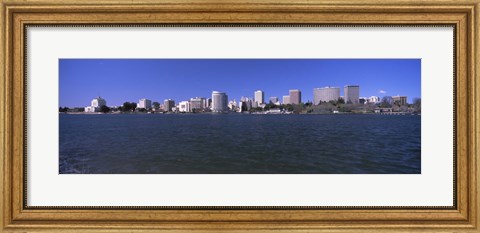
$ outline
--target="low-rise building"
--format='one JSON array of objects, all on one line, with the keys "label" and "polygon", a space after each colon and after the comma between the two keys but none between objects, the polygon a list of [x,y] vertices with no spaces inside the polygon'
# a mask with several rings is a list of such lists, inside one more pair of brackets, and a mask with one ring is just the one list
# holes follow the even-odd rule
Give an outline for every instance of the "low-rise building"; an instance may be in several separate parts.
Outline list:
[{"label": "low-rise building", "polygon": [[373,96],[369,97],[367,102],[370,103],[378,103],[380,102],[380,98],[377,96]]},{"label": "low-rise building", "polygon": [[407,104],[407,96],[402,96],[398,95],[396,96],[392,96],[392,99],[394,104],[405,105]]}]

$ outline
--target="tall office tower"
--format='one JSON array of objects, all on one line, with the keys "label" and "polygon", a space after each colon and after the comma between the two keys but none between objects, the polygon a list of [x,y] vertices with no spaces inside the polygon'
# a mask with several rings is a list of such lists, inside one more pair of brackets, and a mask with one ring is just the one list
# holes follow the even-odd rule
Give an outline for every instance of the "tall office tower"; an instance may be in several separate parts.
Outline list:
[{"label": "tall office tower", "polygon": [[361,88],[357,85],[348,85],[344,86],[344,97],[345,103],[350,103],[354,104],[359,103],[359,88]]},{"label": "tall office tower", "polygon": [[143,98],[144,99],[140,99],[138,104],[137,108],[142,108],[147,109],[151,108],[151,100]]},{"label": "tall office tower", "polygon": [[289,90],[290,102],[292,104],[300,104],[301,102],[301,91],[297,89],[293,89],[295,90]]},{"label": "tall office tower", "polygon": [[284,105],[289,104],[290,104],[290,96],[288,95],[284,96],[283,95],[282,104],[286,104]]},{"label": "tall office tower", "polygon": [[165,99],[164,102],[164,111],[168,111],[166,112],[172,111],[172,108],[175,107],[175,101],[171,99]]},{"label": "tall office tower", "polygon": [[313,92],[314,98],[314,104],[317,105],[321,102],[337,101],[340,97],[340,88],[336,87],[324,87],[322,88],[314,88]]},{"label": "tall office tower", "polygon": [[228,109],[228,96],[223,92],[213,91],[212,94],[212,112],[226,112]]},{"label": "tall office tower", "polygon": [[258,90],[254,92],[254,101],[258,103],[256,104],[264,104],[264,92],[262,90]]}]

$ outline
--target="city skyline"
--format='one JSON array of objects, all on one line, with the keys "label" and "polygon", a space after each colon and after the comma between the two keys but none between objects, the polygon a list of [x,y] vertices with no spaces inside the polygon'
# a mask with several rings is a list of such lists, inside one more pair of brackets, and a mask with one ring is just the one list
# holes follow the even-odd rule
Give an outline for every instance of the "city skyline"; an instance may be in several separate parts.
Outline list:
[{"label": "city skyline", "polygon": [[221,91],[227,93],[229,101],[234,99],[239,100],[242,96],[253,98],[256,90],[263,90],[265,101],[274,96],[279,98],[289,94],[289,90],[296,89],[301,90],[301,102],[313,102],[313,88],[320,88],[328,86],[341,88],[344,96],[343,86],[348,85],[361,85],[360,97],[401,95],[408,96],[409,101],[421,97],[420,90],[421,61],[417,59],[60,59],[60,106],[77,107],[86,106],[93,96],[101,96],[108,100],[108,106],[117,106],[127,101],[134,102],[144,98],[161,103],[166,99],[172,99],[178,102],[195,97],[209,97],[214,90]]}]

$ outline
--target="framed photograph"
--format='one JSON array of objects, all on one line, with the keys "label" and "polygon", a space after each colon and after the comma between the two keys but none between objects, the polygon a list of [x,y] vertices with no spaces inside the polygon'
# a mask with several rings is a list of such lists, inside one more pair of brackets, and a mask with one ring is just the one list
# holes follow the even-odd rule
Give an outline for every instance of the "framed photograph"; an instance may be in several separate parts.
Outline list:
[{"label": "framed photograph", "polygon": [[0,163],[1,185],[1,229],[6,232],[69,231],[167,232],[176,231],[291,231],[295,232],[372,231],[478,232],[478,121],[479,13],[480,1],[422,1],[418,3],[399,1],[283,1],[277,2],[247,1],[230,2],[194,1],[65,1],[12,1],[1,2],[2,47],[1,124],[2,159]]}]

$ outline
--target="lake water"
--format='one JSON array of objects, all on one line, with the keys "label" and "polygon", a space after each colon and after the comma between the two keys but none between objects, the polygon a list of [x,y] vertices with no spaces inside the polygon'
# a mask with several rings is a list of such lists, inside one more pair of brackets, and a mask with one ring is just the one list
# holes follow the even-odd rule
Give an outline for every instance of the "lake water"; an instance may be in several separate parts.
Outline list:
[{"label": "lake water", "polygon": [[110,114],[88,115],[60,114],[60,137],[59,174],[66,174],[306,174],[421,174],[421,116],[365,115],[266,115],[218,114]]}]

